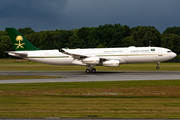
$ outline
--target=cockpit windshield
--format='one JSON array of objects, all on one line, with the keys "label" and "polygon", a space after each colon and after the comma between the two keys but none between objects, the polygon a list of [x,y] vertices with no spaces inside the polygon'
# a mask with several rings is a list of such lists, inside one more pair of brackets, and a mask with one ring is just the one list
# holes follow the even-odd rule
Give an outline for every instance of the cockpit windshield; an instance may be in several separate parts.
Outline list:
[{"label": "cockpit windshield", "polygon": [[173,51],[167,51],[167,53],[171,53]]}]

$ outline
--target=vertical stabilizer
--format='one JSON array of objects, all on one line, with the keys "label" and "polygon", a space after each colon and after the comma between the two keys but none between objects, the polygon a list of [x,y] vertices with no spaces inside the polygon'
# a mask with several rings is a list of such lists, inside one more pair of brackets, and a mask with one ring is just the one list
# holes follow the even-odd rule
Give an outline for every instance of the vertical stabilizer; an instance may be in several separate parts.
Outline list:
[{"label": "vertical stabilizer", "polygon": [[39,50],[41,49],[37,48],[30,43],[27,39],[14,28],[6,28],[6,29],[11,40],[16,51],[20,51],[33,50]]}]

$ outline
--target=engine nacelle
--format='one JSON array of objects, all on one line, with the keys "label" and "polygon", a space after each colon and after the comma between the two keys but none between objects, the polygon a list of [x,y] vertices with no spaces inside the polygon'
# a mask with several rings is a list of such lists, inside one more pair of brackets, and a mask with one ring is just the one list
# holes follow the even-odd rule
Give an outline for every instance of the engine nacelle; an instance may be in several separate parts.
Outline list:
[{"label": "engine nacelle", "polygon": [[86,64],[99,64],[100,60],[98,57],[89,57],[91,58],[86,58],[82,59],[82,62]]},{"label": "engine nacelle", "polygon": [[110,61],[105,61],[103,62],[103,66],[114,67],[118,67],[120,63],[118,60],[108,60]]},{"label": "engine nacelle", "polygon": [[83,63],[81,62],[83,61],[79,60],[76,59],[72,61],[72,64],[77,65],[82,65],[83,66],[87,64]]}]

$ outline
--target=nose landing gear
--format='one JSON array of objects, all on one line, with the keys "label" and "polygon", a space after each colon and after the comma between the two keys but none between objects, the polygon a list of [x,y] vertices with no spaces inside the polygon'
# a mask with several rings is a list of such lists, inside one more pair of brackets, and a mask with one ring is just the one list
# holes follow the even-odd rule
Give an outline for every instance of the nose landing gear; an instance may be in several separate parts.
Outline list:
[{"label": "nose landing gear", "polygon": [[159,70],[160,69],[159,64],[160,66],[160,62],[157,62],[157,64],[156,69]]}]

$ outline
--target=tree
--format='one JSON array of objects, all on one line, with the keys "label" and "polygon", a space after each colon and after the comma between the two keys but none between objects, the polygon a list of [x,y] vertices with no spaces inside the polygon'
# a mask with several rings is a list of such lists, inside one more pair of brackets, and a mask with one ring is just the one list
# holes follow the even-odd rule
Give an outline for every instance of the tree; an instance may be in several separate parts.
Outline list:
[{"label": "tree", "polygon": [[76,34],[79,38],[84,40],[85,41],[89,40],[88,39],[89,34],[90,32],[90,28],[86,27],[82,27],[84,28],[80,28],[77,32]]},{"label": "tree", "polygon": [[100,43],[100,41],[98,35],[98,29],[94,27],[93,26],[90,30],[88,38],[88,41],[85,41],[85,45],[87,45],[84,47],[89,48],[93,48],[97,47]]},{"label": "tree", "polygon": [[23,35],[30,34],[30,33],[34,33],[36,32],[29,27],[25,27],[27,28],[21,28],[17,30]]},{"label": "tree", "polygon": [[124,36],[125,38],[129,36],[131,36],[132,32],[131,34],[131,30],[129,26],[125,25],[124,24],[123,28],[125,32],[124,31]]},{"label": "tree", "polygon": [[63,48],[67,47],[69,37],[73,36],[74,35],[74,31],[72,30],[67,30],[69,31],[63,30],[62,30],[60,34],[59,40],[60,46],[58,47]]},{"label": "tree", "polygon": [[5,58],[9,56],[3,52],[6,51],[14,50],[13,45],[9,37],[10,36],[7,36],[3,35],[5,36],[0,36],[0,58]]},{"label": "tree", "polygon": [[80,38],[74,35],[72,36],[70,36],[68,40],[68,43],[66,44],[68,48],[73,49],[77,48],[81,48],[81,46],[82,46],[84,41],[82,40],[84,39],[78,39]]},{"label": "tree", "polygon": [[137,44],[133,37],[134,36],[129,36],[125,38],[124,37],[122,41],[122,45],[125,47],[132,46],[136,46]]},{"label": "tree", "polygon": [[123,45],[121,45],[122,41],[123,37],[124,39],[124,32],[125,32],[121,24],[116,24],[114,25],[108,24],[104,25],[100,25],[97,29],[96,33],[97,37],[96,39],[99,40],[100,43],[105,46],[110,47],[119,47]]},{"label": "tree", "polygon": [[168,34],[163,34],[161,39],[162,47],[168,48],[175,52],[175,53],[180,54],[180,36],[176,34],[170,33]]},{"label": "tree", "polygon": [[106,48],[108,47],[101,45],[103,44],[99,44],[96,48]]},{"label": "tree", "polygon": [[139,47],[144,46],[143,43],[143,42],[138,32],[136,31],[134,31],[132,35],[134,40],[136,43],[136,45],[134,46]]},{"label": "tree", "polygon": [[173,26],[175,27],[168,27],[163,33],[163,34],[172,33],[176,34],[180,36],[180,27]]},{"label": "tree", "polygon": [[161,46],[161,39],[160,35],[161,35],[159,31],[154,27],[148,26],[137,26],[139,27],[134,27],[131,29],[132,33],[132,35],[134,39],[137,43],[137,46],[147,46],[149,45],[149,41],[152,41],[152,46]]}]

